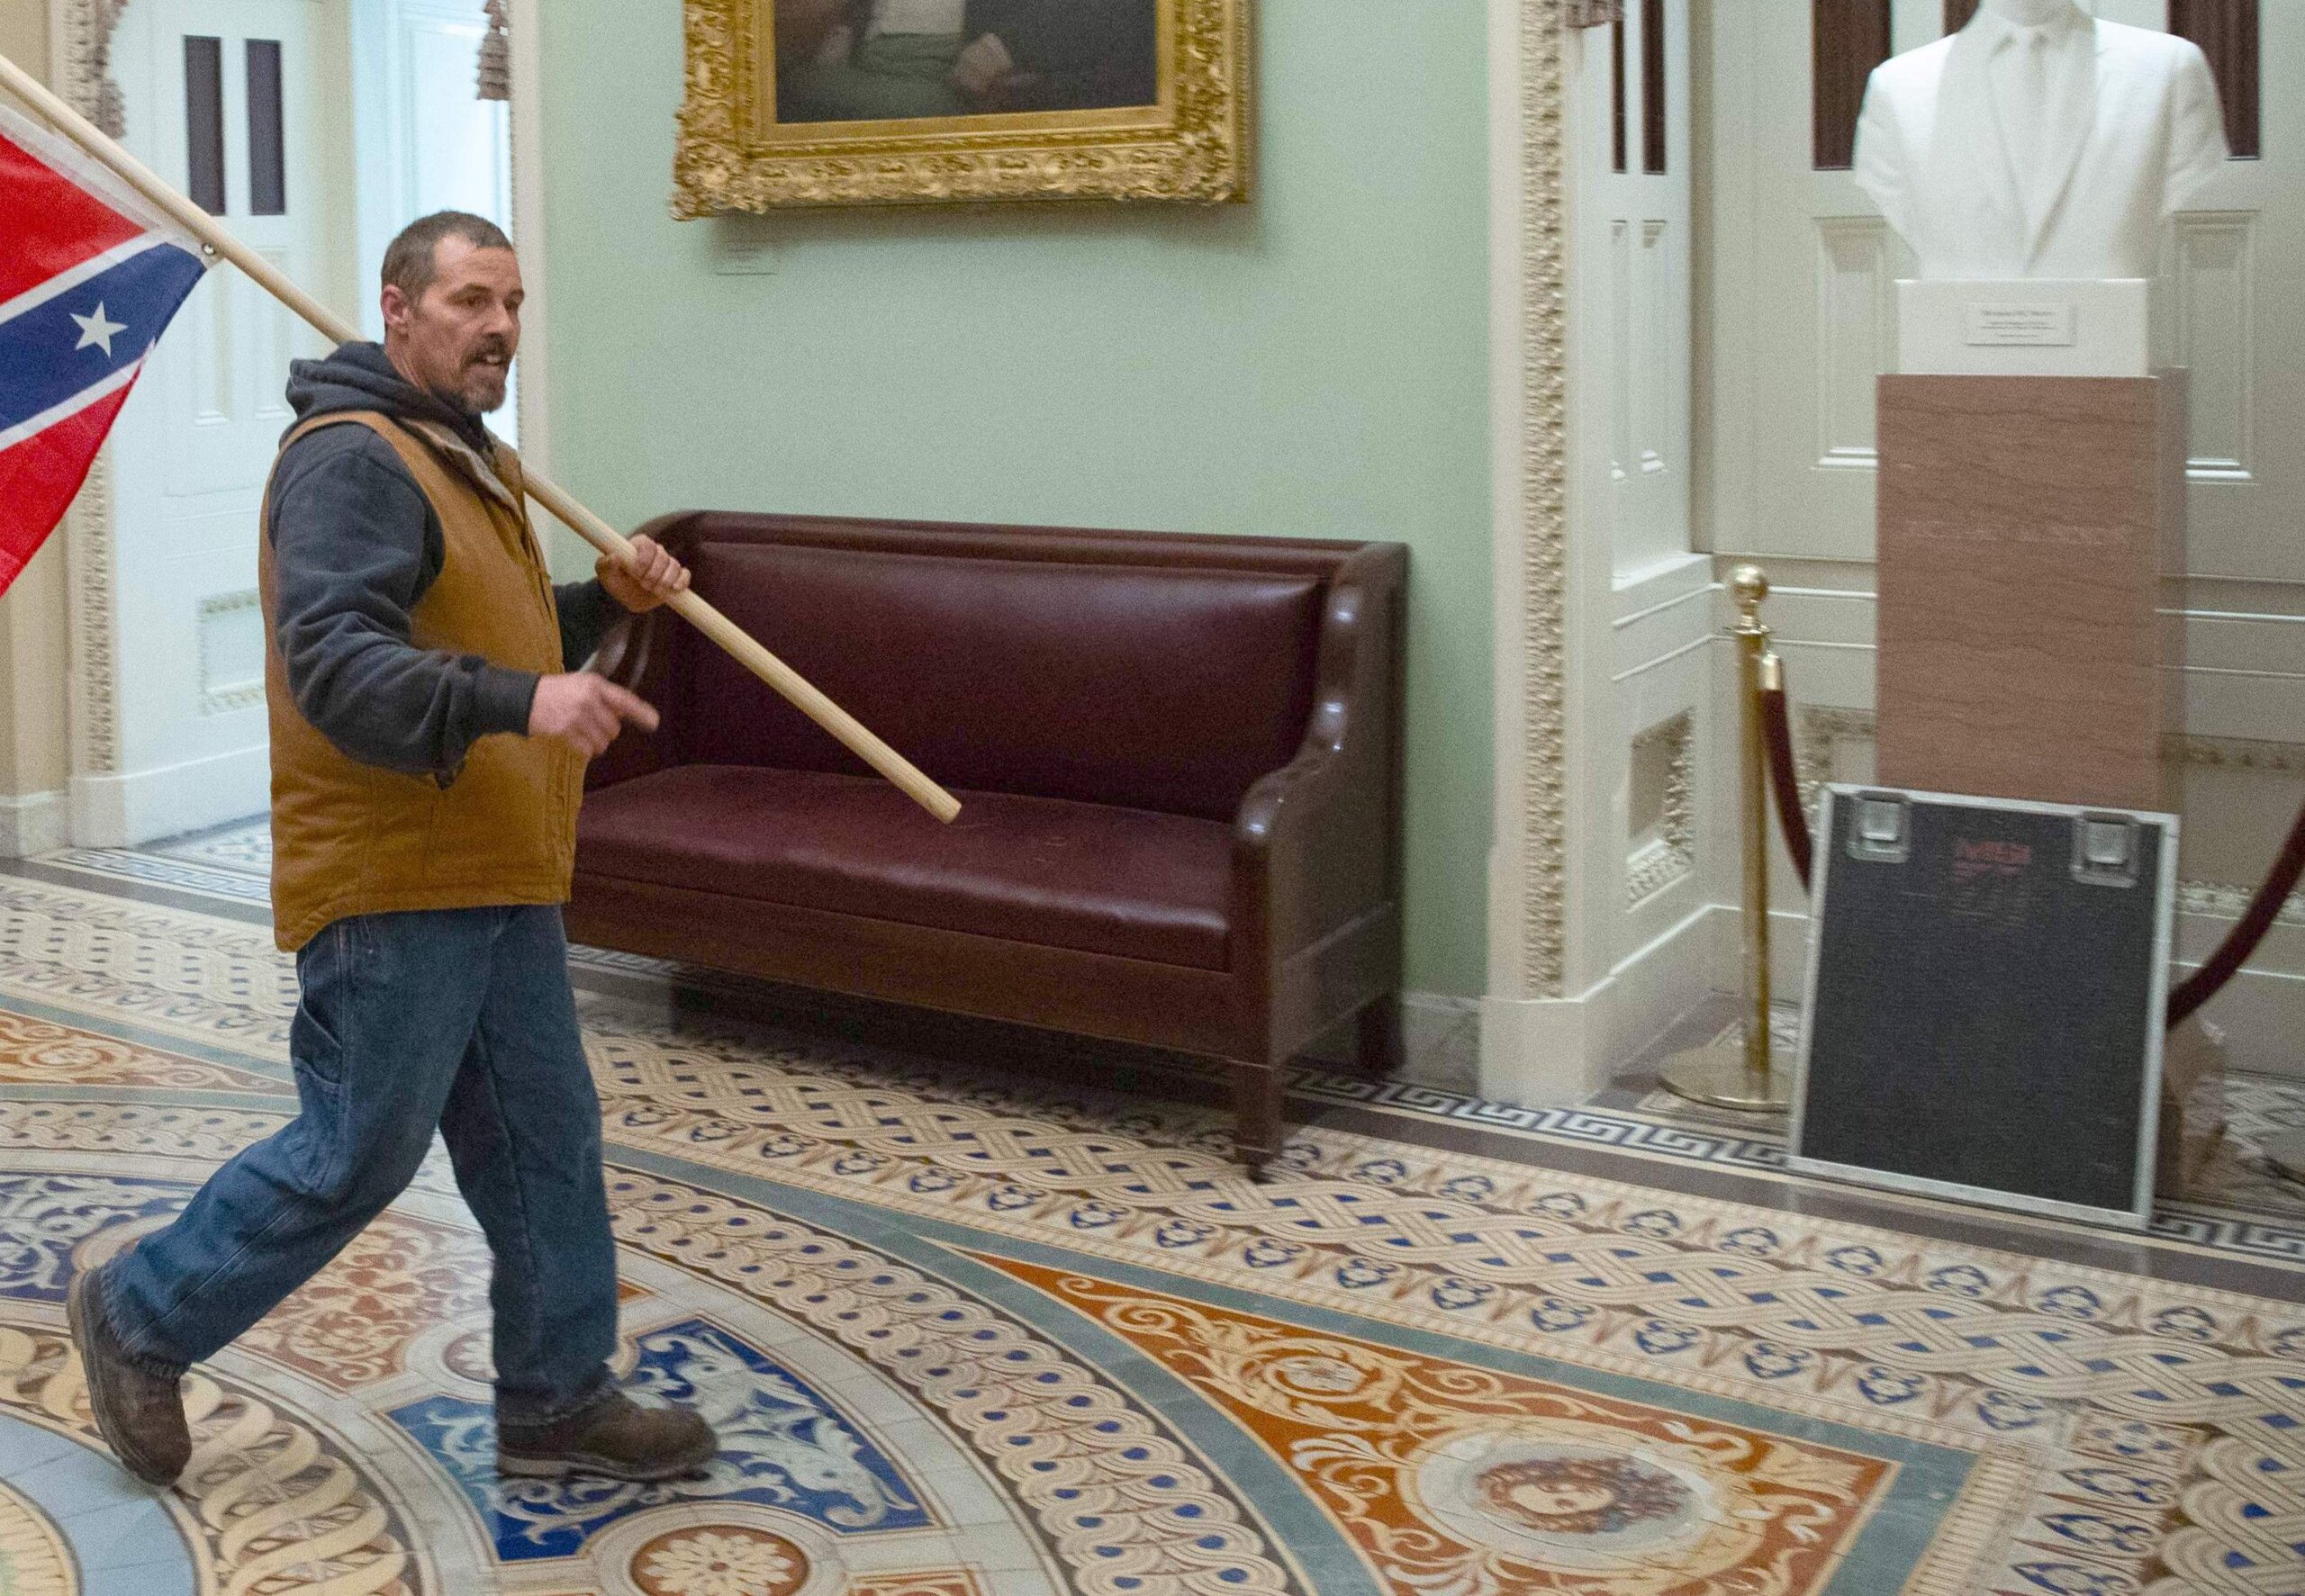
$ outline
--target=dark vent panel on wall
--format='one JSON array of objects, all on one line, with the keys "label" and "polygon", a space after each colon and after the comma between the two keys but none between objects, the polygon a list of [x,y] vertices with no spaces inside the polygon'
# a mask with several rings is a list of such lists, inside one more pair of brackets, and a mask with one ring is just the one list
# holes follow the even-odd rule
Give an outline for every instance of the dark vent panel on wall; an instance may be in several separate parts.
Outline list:
[{"label": "dark vent panel on wall", "polygon": [[187,193],[194,202],[213,216],[226,214],[221,70],[221,41],[217,37],[186,36],[184,41],[187,160]]},{"label": "dark vent panel on wall", "polygon": [[1891,0],[1812,0],[1812,160],[1818,170],[1849,169],[1852,166],[1858,121],[1869,73],[1891,54]]},{"label": "dark vent panel on wall", "polygon": [[1628,170],[1629,148],[1628,129],[1628,110],[1627,26],[1621,14],[1611,23],[1613,171],[1622,174]]},{"label": "dark vent panel on wall", "polygon": [[2262,154],[2260,101],[2260,0],[2169,0],[2169,30],[2193,41],[2206,55],[2219,92],[2231,154],[2239,158],[2259,158]]},{"label": "dark vent panel on wall", "polygon": [[278,41],[250,39],[246,43],[249,164],[250,167],[249,206],[254,215],[275,216],[285,214],[281,44]]},{"label": "dark vent panel on wall", "polygon": [[1664,0],[1643,0],[1641,18],[1644,172],[1652,176],[1667,172],[1667,136],[1668,106],[1667,37]]}]

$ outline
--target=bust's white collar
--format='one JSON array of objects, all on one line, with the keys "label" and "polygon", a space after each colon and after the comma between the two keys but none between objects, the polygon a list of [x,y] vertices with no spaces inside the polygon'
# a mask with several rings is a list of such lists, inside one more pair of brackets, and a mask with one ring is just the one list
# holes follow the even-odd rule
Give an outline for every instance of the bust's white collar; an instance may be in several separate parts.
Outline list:
[{"label": "bust's white collar", "polygon": [[1964,32],[1975,35],[1975,41],[1989,54],[2002,44],[2038,32],[2052,45],[2063,42],[2075,31],[2093,29],[2093,20],[2076,5],[2068,3],[2059,7],[2048,21],[2038,26],[2016,23],[1989,5],[1981,5]]}]

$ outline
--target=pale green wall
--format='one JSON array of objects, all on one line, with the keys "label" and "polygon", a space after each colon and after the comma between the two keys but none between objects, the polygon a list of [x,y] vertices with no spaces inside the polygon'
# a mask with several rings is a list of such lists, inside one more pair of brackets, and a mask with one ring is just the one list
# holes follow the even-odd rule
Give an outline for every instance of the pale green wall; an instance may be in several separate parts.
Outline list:
[{"label": "pale green wall", "polygon": [[569,486],[612,521],[698,507],[1388,539],[1413,546],[1408,843],[1410,987],[1472,995],[1483,988],[1491,655],[1486,383],[1486,27],[1483,0],[1262,0],[1258,9],[1258,189],[1252,204],[1224,210],[959,209],[779,216],[768,224],[782,244],[774,275],[715,275],[715,229],[667,219],[674,113],[682,86],[679,9],[668,0],[552,0],[543,16],[550,244],[552,456]]}]

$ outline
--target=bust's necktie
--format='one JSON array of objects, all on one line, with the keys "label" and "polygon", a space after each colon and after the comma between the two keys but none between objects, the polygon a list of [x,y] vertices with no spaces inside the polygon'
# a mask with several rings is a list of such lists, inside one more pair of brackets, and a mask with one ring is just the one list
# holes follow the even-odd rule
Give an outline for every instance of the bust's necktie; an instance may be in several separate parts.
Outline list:
[{"label": "bust's necktie", "polygon": [[2044,28],[2021,29],[2013,44],[2018,52],[2015,104],[2009,108],[2013,160],[2028,218],[2038,218],[2046,208],[2048,197],[2045,191],[2050,179],[2047,144],[2049,110],[2048,35]]}]

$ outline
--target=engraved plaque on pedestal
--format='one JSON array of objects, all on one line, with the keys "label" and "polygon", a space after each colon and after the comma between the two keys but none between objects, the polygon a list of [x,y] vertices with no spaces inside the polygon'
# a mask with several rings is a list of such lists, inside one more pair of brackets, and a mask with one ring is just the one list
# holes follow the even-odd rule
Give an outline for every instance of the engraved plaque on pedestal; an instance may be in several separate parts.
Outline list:
[{"label": "engraved plaque on pedestal", "polygon": [[2177,622],[2163,618],[2165,583],[2182,572],[2184,465],[2183,373],[2145,378],[1886,376],[1879,385],[1878,779],[1886,786],[2054,803],[2166,809],[2161,744],[2179,727]]},{"label": "engraved plaque on pedestal", "polygon": [[2034,279],[2008,282],[1898,281],[1899,372],[1907,374],[2011,375],[2142,378],[2151,374],[2149,284],[2143,281],[2065,281]]}]

